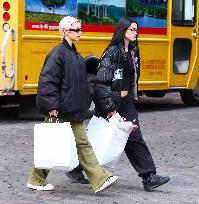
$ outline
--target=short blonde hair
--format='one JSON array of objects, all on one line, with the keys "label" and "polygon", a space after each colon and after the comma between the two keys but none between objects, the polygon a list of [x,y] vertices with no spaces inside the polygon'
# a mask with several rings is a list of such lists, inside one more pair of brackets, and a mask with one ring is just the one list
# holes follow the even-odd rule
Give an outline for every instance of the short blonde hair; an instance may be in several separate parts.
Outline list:
[{"label": "short blonde hair", "polygon": [[81,23],[81,21],[75,17],[71,16],[67,16],[65,17],[60,21],[59,26],[59,31],[64,38],[64,31],[69,29],[71,28],[73,24],[78,22]]}]

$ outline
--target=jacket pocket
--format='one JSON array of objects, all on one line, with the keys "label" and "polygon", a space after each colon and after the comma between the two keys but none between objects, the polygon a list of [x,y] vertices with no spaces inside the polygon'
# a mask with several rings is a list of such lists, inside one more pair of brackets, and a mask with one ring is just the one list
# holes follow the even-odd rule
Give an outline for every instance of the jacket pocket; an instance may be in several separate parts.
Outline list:
[{"label": "jacket pocket", "polygon": [[71,105],[71,100],[72,96],[71,98],[72,93],[71,89],[63,89],[61,95],[61,112],[65,113],[70,112],[71,112],[71,107],[70,109]]}]

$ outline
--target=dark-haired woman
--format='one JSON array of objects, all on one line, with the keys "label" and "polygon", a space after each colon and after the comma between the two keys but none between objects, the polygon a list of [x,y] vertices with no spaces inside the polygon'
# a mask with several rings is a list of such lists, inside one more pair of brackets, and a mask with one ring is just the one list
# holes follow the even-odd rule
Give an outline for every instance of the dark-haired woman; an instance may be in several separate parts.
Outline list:
[{"label": "dark-haired woman", "polygon": [[127,121],[132,121],[139,127],[136,131],[132,131],[130,135],[125,148],[125,152],[130,162],[139,175],[143,180],[144,189],[147,191],[151,191],[153,189],[166,183],[170,180],[169,177],[163,177],[156,174],[156,168],[150,152],[142,136],[139,123],[138,116],[134,103],[138,100],[138,81],[140,73],[140,61],[139,50],[137,42],[138,30],[138,24],[131,18],[124,18],[121,19],[117,28],[109,45],[102,56],[98,67],[97,78],[97,83],[94,90],[94,97],[97,114],[105,117],[113,115],[115,112],[119,112],[121,116],[126,118]]}]

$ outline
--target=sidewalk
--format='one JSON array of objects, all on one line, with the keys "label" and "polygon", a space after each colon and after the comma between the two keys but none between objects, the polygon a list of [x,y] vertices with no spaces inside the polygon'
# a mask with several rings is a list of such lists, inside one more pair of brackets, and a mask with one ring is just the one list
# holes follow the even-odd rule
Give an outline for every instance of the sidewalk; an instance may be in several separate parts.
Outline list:
[{"label": "sidewalk", "polygon": [[97,196],[92,191],[90,185],[73,184],[66,178],[63,171],[52,171],[49,176],[48,180],[55,185],[55,191],[49,192],[40,192],[28,190],[26,187],[27,178],[32,166],[33,160],[33,130],[34,124],[39,122],[25,121],[18,121],[10,119],[0,119],[0,204],[60,204],[64,203],[73,204],[136,204],[184,204],[188,203],[195,204],[199,203],[199,107],[191,108],[177,108],[179,107],[168,110],[140,112],[140,119],[144,137],[150,149],[156,164],[158,173],[162,175],[167,175],[171,177],[171,181],[167,184],[158,188],[152,192],[144,192],[141,180],[128,161],[125,154],[123,154],[117,167],[114,171],[114,174],[119,176],[119,182],[111,188]]}]

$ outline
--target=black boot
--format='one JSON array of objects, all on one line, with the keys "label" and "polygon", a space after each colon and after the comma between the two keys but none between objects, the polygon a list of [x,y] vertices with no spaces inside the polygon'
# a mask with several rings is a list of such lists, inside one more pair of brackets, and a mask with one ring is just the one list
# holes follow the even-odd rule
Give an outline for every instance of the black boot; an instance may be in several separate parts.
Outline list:
[{"label": "black boot", "polygon": [[84,170],[79,166],[77,167],[71,171],[69,172],[65,172],[65,175],[74,183],[89,184],[89,182],[85,177],[82,171]]},{"label": "black boot", "polygon": [[169,177],[165,177],[153,174],[150,174],[149,176],[144,179],[143,180],[142,182],[144,186],[144,188],[146,191],[150,191],[168,182],[170,179]]}]

